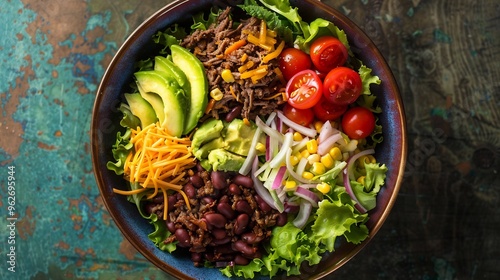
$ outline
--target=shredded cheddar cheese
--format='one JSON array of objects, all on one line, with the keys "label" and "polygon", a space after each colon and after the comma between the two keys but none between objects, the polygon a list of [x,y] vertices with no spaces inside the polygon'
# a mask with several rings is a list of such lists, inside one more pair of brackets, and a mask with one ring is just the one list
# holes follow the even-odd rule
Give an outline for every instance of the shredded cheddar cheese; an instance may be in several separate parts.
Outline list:
[{"label": "shredded cheddar cheese", "polygon": [[126,195],[131,195],[140,193],[147,190],[154,190],[147,198],[150,199],[154,197],[161,191],[164,198],[163,218],[166,219],[168,207],[168,191],[173,191],[178,192],[183,196],[188,208],[191,209],[189,201],[186,195],[182,190],[183,185],[186,181],[189,173],[189,170],[195,166],[195,159],[191,149],[191,140],[188,138],[180,138],[169,135],[167,132],[156,124],[152,124],[142,129],[132,130],[132,133],[130,142],[134,144],[134,149],[127,157],[124,167],[124,177],[132,183],[137,183],[143,188],[127,191],[112,189],[116,193]]}]

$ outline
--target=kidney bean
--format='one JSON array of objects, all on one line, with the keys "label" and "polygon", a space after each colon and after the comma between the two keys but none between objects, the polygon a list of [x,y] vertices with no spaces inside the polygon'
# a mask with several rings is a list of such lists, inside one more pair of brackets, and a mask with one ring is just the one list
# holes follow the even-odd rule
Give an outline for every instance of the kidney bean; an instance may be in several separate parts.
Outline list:
[{"label": "kidney bean", "polygon": [[230,112],[226,114],[225,120],[226,122],[230,122],[232,121],[239,116],[240,116],[241,112],[243,107],[241,106],[235,106]]},{"label": "kidney bean", "polygon": [[257,244],[263,240],[263,236],[257,236],[255,233],[251,232],[247,232],[249,233],[244,233],[241,235],[241,239],[245,242],[249,244]]},{"label": "kidney bean", "polygon": [[197,174],[192,175],[194,176],[190,176],[189,180],[193,185],[194,187],[199,188],[205,185],[205,184],[201,176]]},{"label": "kidney bean", "polygon": [[193,252],[192,254],[191,252],[191,260],[194,262],[201,262],[202,260],[202,254],[197,252]]},{"label": "kidney bean", "polygon": [[162,203],[164,202],[164,198],[163,195],[159,195],[155,196],[152,200],[152,202],[157,203]]},{"label": "kidney bean", "polygon": [[173,234],[174,234],[176,230],[175,223],[171,222],[172,221],[167,221],[166,224],[167,228],[169,231],[170,232]]},{"label": "kidney bean", "polygon": [[242,175],[243,174],[238,174],[233,178],[232,182],[238,185],[248,188],[253,188],[253,183],[252,179],[248,176]]},{"label": "kidney bean", "polygon": [[247,244],[241,240],[238,240],[232,244],[232,249],[236,251],[240,252],[245,255],[253,255],[254,251],[255,252],[253,247]]},{"label": "kidney bean", "polygon": [[196,198],[196,194],[197,194],[195,187],[191,183],[187,183],[184,187],[184,191],[189,198]]},{"label": "kidney bean", "polygon": [[245,256],[240,255],[236,255],[234,259],[234,263],[238,265],[247,265],[250,261],[249,259],[244,257]]},{"label": "kidney bean", "polygon": [[232,182],[229,186],[229,192],[234,195],[239,195],[241,194],[241,190],[237,184],[233,183]]},{"label": "kidney bean", "polygon": [[224,239],[226,236],[226,231],[223,229],[213,229],[212,232],[212,236],[213,234],[214,238],[220,240],[220,239]]},{"label": "kidney bean", "polygon": [[253,211],[251,207],[247,201],[243,200],[238,200],[235,205],[235,209],[239,212],[249,214],[247,215],[252,215],[253,213]]},{"label": "kidney bean", "polygon": [[229,203],[230,200],[228,196],[226,195],[224,195],[219,199],[219,203]]},{"label": "kidney bean", "polygon": [[203,197],[202,200],[203,203],[209,205],[207,204],[211,204],[215,202],[215,201],[212,197],[206,196],[207,197]]},{"label": "kidney bean", "polygon": [[259,206],[259,210],[260,209],[264,212],[268,212],[272,210],[272,209],[259,195],[255,195],[255,198]]},{"label": "kidney bean", "polygon": [[144,205],[144,210],[145,208],[146,213],[150,214],[153,213],[154,210],[156,206],[156,204],[152,203],[148,203]]},{"label": "kidney bean", "polygon": [[228,186],[227,179],[227,174],[221,171],[215,171],[211,172],[211,179],[213,187],[220,190],[224,189]]},{"label": "kidney bean", "polygon": [[212,230],[213,228],[213,226],[209,223],[208,223],[207,219],[203,217],[203,218],[200,219],[199,226],[201,228],[204,230]]},{"label": "kidney bean", "polygon": [[224,237],[226,238],[220,239],[213,239],[210,243],[211,246],[215,246],[222,245],[229,243],[231,241],[231,237],[229,236]]},{"label": "kidney bean", "polygon": [[223,215],[228,219],[233,219],[235,216],[235,212],[229,204],[225,202],[224,202],[217,204],[217,211]]},{"label": "kidney bean", "polygon": [[223,215],[216,213],[209,213],[205,215],[205,218],[207,222],[217,228],[223,228],[225,225],[227,221],[225,217]]},{"label": "kidney bean", "polygon": [[278,214],[278,216],[276,218],[276,225],[279,226],[283,226],[287,223],[288,219],[288,215],[287,214],[283,212],[283,213]]},{"label": "kidney bean", "polygon": [[177,196],[175,195],[172,195],[168,196],[168,210],[169,212],[174,210],[175,209],[175,205],[177,201]]},{"label": "kidney bean", "polygon": [[243,213],[244,214],[240,214],[237,218],[234,227],[234,232],[237,236],[238,235],[242,234],[245,230],[249,222],[249,217],[247,214]]},{"label": "kidney bean", "polygon": [[184,247],[190,247],[190,238],[189,234],[186,229],[181,228],[179,228],[175,230],[175,236],[178,241],[179,246]]}]

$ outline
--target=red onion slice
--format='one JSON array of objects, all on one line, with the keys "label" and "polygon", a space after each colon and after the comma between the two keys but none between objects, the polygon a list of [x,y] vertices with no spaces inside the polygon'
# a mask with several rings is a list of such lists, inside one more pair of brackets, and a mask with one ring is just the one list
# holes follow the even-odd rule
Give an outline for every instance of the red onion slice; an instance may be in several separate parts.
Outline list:
[{"label": "red onion slice", "polygon": [[318,207],[319,197],[313,192],[307,189],[303,188],[299,186],[300,187],[297,187],[294,193],[297,196],[302,198],[306,200],[314,207]]},{"label": "red onion slice", "polygon": [[275,205],[274,201],[271,195],[268,190],[264,187],[262,183],[254,174],[258,167],[258,158],[256,155],[253,159],[252,170],[250,175],[254,184],[254,188],[257,193],[268,205],[274,209],[277,209]]},{"label": "red onion slice", "polygon": [[339,133],[335,134],[334,134],[320,142],[318,146],[318,150],[317,150],[319,155],[322,156],[328,153],[335,143],[343,139],[341,134]]},{"label": "red onion slice", "polygon": [[277,111],[277,114],[278,116],[283,122],[285,124],[296,131],[302,134],[303,135],[314,138],[317,134],[317,132],[316,130],[311,128],[305,127],[296,123],[292,121],[286,117],[284,115],[281,111]]},{"label": "red onion slice", "polygon": [[277,174],[274,180],[272,185],[272,189],[277,189],[281,187],[283,180],[287,170],[286,166],[281,166],[279,169]]},{"label": "red onion slice", "polygon": [[292,222],[294,226],[300,229],[303,229],[307,222],[310,216],[312,209],[312,205],[306,200],[302,200],[300,204],[300,208],[298,213],[296,217]]},{"label": "red onion slice", "polygon": [[365,213],[367,212],[366,208],[363,207],[355,195],[350,183],[351,180],[355,180],[354,176],[352,170],[351,172],[352,167],[356,160],[365,155],[372,154],[375,152],[373,149],[369,149],[358,153],[352,156],[348,159],[346,168],[343,171],[343,182],[346,189],[346,191],[351,197],[351,198],[355,203],[355,208],[361,213]]}]

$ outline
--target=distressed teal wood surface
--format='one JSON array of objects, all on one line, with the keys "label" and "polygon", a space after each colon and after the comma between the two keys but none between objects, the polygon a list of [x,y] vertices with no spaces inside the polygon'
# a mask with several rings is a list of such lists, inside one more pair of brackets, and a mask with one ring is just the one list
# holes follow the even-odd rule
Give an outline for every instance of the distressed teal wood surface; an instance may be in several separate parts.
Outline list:
[{"label": "distressed teal wood surface", "polygon": [[[500,199],[500,92],[500,6],[496,1],[446,0],[433,1],[359,0],[324,1],[343,12],[357,23],[377,44],[392,68],[400,86],[407,111],[410,149],[405,179],[399,197],[387,222],[364,250],[335,274],[338,279],[498,279],[500,275],[499,203]],[[64,1],[8,0],[0,4],[0,148],[0,279],[169,279],[166,275],[147,261],[121,236],[102,203],[92,170],[89,134],[92,108],[98,83],[113,55],[128,35],[146,18],[169,1],[141,0],[110,0]],[[9,245],[8,181],[9,166],[15,168],[15,272],[9,271]]]}]

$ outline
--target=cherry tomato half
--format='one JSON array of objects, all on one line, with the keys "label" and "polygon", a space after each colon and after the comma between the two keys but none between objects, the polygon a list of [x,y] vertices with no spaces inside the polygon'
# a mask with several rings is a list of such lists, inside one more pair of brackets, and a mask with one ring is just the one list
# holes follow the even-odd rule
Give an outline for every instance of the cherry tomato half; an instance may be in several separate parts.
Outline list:
[{"label": "cherry tomato half", "polygon": [[347,60],[348,56],[347,48],[343,45],[341,41],[334,37],[330,36],[324,36],[315,40],[312,44],[310,48],[310,53],[311,59],[315,67],[320,71],[325,73],[336,67],[344,65]]},{"label": "cherry tomato half", "polygon": [[338,119],[341,115],[345,113],[347,109],[347,105],[337,105],[332,103],[328,101],[323,97],[321,99],[313,108],[314,113],[316,117],[320,120],[324,122],[328,121],[332,121]]},{"label": "cherry tomato half", "polygon": [[283,74],[284,78],[288,81],[297,73],[303,70],[310,69],[312,64],[309,55],[301,50],[294,48],[285,48],[281,53],[279,59],[279,68]]},{"label": "cherry tomato half", "polygon": [[373,113],[369,110],[363,107],[353,107],[348,110],[344,114],[342,118],[341,124],[343,132],[348,135],[352,139],[361,139],[366,137],[370,135],[373,131],[375,127],[375,117]]},{"label": "cherry tomato half", "polygon": [[318,76],[313,70],[303,70],[295,75],[288,81],[286,89],[287,98],[289,104],[298,109],[305,109],[312,108],[321,98],[323,91],[323,85],[320,78]]},{"label": "cherry tomato half", "polygon": [[362,89],[362,82],[359,74],[355,71],[350,68],[346,67],[337,67],[330,71],[326,76],[324,80],[323,94],[328,101],[335,104],[340,105],[347,105],[353,103],[360,96]]},{"label": "cherry tomato half", "polygon": [[283,114],[289,119],[294,122],[303,126],[308,126],[313,122],[314,118],[314,114],[312,110],[313,109],[299,109],[295,108],[289,104],[285,104],[283,108]]}]

